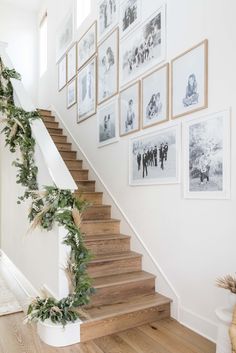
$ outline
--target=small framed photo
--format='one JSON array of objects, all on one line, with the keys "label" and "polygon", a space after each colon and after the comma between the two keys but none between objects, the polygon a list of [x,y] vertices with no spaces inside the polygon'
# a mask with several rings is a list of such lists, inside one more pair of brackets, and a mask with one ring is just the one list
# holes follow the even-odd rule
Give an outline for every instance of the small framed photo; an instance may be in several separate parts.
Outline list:
[{"label": "small framed photo", "polygon": [[173,119],[198,111],[207,107],[208,103],[208,41],[204,39],[204,41],[172,60],[171,65],[172,90],[171,95],[171,117]]},{"label": "small framed photo", "polygon": [[138,23],[141,22],[141,7],[142,5],[141,0],[124,0],[120,5],[120,20],[119,24],[120,30],[120,37],[124,37],[126,35],[137,26]]},{"label": "small framed photo", "polygon": [[100,104],[112,97],[118,93],[118,29],[117,29],[99,45],[98,50],[98,93],[98,104]]},{"label": "small framed photo", "polygon": [[114,97],[114,98],[103,104],[104,105],[99,106],[97,115],[98,133],[98,147],[101,147],[110,144],[114,142],[117,142],[118,138],[118,101],[117,97]]},{"label": "small framed photo", "polygon": [[76,42],[69,50],[67,53],[67,82],[69,82],[76,76],[77,70],[77,49]]},{"label": "small framed photo", "polygon": [[78,85],[78,117],[77,122],[79,123],[84,120],[88,118],[96,113],[96,57],[95,57],[89,61],[78,73],[78,77],[77,81]]},{"label": "small framed photo", "polygon": [[67,84],[67,107],[68,109],[72,107],[75,103],[76,105],[77,100],[76,85],[77,87],[76,78],[75,78]]},{"label": "small framed photo", "polygon": [[130,134],[139,130],[140,128],[140,80],[132,85],[120,92],[119,103],[119,120],[120,132],[120,136],[124,136]]},{"label": "small framed photo", "polygon": [[58,90],[61,91],[66,85],[67,81],[67,77],[66,60],[66,56],[64,56],[58,64]]},{"label": "small framed photo", "polygon": [[165,65],[146,76],[142,80],[142,127],[147,128],[151,126],[165,122],[169,119],[169,111],[168,107],[169,103],[169,64]]},{"label": "small framed photo", "polygon": [[129,181],[130,185],[144,185],[163,184],[180,183],[180,169],[181,133],[180,124],[173,124],[167,123],[165,127],[160,127],[153,132],[136,136],[130,139],[129,158]]},{"label": "small framed photo", "polygon": [[200,118],[185,121],[183,125],[183,139],[184,161],[184,197],[194,199],[228,199],[230,196],[230,111],[228,110]]},{"label": "small framed photo", "polygon": [[120,0],[102,0],[98,2],[98,11],[97,9],[98,17],[98,41],[99,41],[107,35],[117,26],[118,22],[119,1]]},{"label": "small framed photo", "polygon": [[90,58],[96,54],[97,48],[97,22],[95,21],[92,25],[82,37],[79,41],[78,44],[78,69],[80,69]]}]

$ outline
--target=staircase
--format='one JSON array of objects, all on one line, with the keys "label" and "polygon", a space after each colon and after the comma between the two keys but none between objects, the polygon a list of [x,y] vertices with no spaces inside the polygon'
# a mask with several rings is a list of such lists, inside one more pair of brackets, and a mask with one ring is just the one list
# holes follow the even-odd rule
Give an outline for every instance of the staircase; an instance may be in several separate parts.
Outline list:
[{"label": "staircase", "polygon": [[103,193],[95,191],[95,181],[88,178],[89,171],[83,168],[83,161],[77,159],[76,151],[72,151],[71,146],[59,125],[55,120],[50,111],[44,110],[39,110],[41,116],[47,129],[59,151],[78,187],[78,189],[75,194],[90,202],[91,206],[86,211],[83,215],[83,221],[81,227],[85,235],[85,242],[87,247],[94,255],[93,260],[89,263],[88,270],[89,275],[93,278],[93,285],[97,292],[92,296],[90,304],[86,309],[89,318],[85,320],[81,326],[81,342],[89,340],[162,319],[170,316],[170,306],[171,300],[155,292],[155,276],[142,270],[142,255],[130,250],[130,236],[124,235],[120,233],[120,221],[116,219],[111,219],[111,206],[102,204],[102,199]]}]

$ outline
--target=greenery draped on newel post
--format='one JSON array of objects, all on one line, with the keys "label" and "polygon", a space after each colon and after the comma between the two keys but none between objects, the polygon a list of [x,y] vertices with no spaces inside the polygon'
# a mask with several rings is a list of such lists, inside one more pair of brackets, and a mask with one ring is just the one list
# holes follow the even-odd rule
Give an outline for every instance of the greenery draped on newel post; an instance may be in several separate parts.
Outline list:
[{"label": "greenery draped on newel post", "polygon": [[37,176],[38,170],[34,158],[35,141],[32,135],[31,126],[31,122],[36,119],[40,119],[38,111],[27,112],[22,109],[15,106],[13,96],[13,89],[10,78],[21,79],[19,74],[14,70],[10,70],[4,66],[0,58],[0,123],[4,124],[2,132],[5,136],[5,141],[6,145],[12,153],[19,151],[21,155],[13,163],[17,170],[17,178],[16,182],[22,185],[25,189],[24,195],[20,196],[18,203],[20,203],[26,199],[31,199],[31,205],[28,217],[31,224],[31,230],[40,227],[48,231],[56,224],[65,227],[67,234],[63,242],[71,248],[67,266],[65,270],[69,283],[70,293],[67,297],[60,300],[51,297],[35,298],[28,308],[27,321],[42,320],[50,319],[55,323],[59,323],[65,325],[69,322],[73,322],[80,317],[85,315],[81,309],[82,306],[89,303],[90,296],[94,291],[91,284],[91,280],[87,273],[87,265],[91,258],[91,256],[84,244],[84,238],[80,229],[81,215],[87,206],[86,202],[74,197],[70,190],[61,190],[53,186],[45,186],[42,190],[38,190]]}]

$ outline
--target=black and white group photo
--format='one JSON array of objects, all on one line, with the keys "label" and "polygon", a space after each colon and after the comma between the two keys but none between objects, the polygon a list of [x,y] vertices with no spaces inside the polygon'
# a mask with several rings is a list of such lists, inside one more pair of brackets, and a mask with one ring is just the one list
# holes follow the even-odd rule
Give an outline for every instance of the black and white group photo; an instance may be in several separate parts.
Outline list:
[{"label": "black and white group photo", "polygon": [[99,24],[98,29],[99,27],[99,37],[103,36],[106,33],[117,23],[118,17],[118,11],[117,0],[102,0],[99,5],[99,19],[98,17]]}]

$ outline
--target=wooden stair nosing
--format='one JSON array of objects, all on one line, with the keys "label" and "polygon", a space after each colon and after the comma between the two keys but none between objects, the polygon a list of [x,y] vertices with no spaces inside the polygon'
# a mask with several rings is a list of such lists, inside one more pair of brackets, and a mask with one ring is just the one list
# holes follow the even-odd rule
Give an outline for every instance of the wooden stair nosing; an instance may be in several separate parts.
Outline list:
[{"label": "wooden stair nosing", "polygon": [[63,133],[63,129],[61,128],[47,128],[48,131],[50,135],[54,134],[52,135],[57,135],[61,136]]},{"label": "wooden stair nosing", "polygon": [[93,235],[85,236],[84,241],[86,242],[84,243],[95,242],[100,242],[112,240],[120,240],[131,239],[131,236],[118,233],[116,234],[105,234]]},{"label": "wooden stair nosing", "polygon": [[128,252],[115,253],[111,253],[107,254],[97,255],[95,258],[91,260],[89,264],[94,264],[102,262],[103,263],[129,259],[132,258],[142,258],[143,255],[135,252],[133,251],[126,251]]}]

